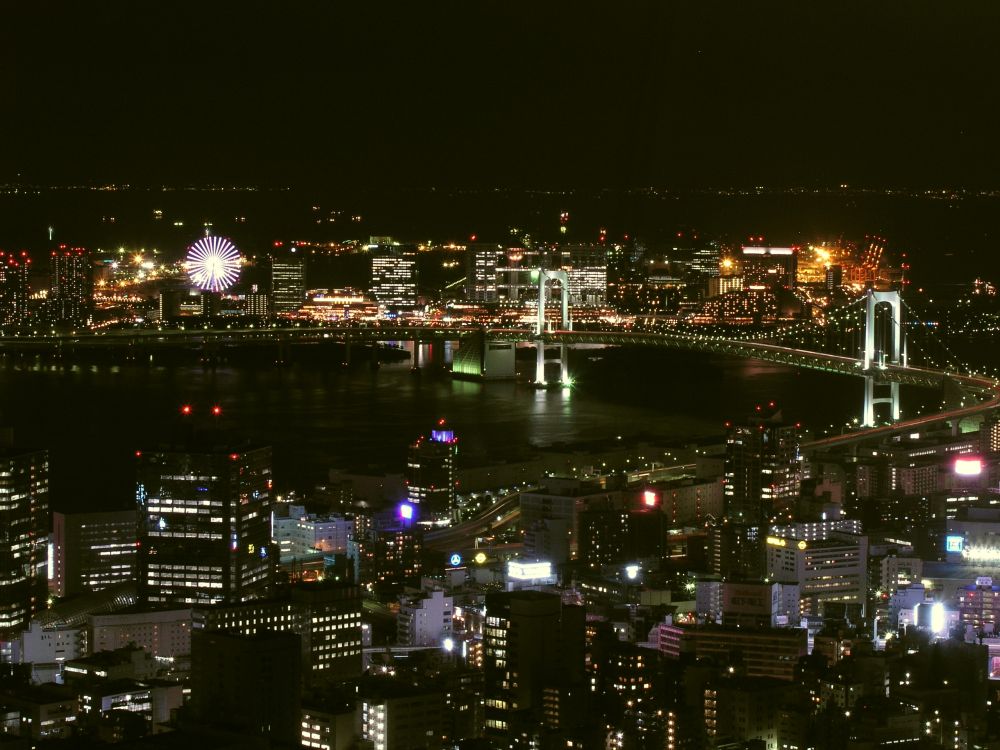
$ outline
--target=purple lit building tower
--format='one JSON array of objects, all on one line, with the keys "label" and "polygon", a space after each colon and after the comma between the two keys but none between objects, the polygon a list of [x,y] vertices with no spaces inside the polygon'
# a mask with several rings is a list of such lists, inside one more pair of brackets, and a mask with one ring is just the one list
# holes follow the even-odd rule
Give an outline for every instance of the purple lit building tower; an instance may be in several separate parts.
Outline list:
[{"label": "purple lit building tower", "polygon": [[453,431],[446,428],[444,420],[440,420],[436,429],[432,431],[429,438],[421,437],[410,446],[406,475],[407,485],[407,501],[423,508],[423,515],[448,514],[454,507],[456,479],[456,463],[458,447],[458,440]]}]

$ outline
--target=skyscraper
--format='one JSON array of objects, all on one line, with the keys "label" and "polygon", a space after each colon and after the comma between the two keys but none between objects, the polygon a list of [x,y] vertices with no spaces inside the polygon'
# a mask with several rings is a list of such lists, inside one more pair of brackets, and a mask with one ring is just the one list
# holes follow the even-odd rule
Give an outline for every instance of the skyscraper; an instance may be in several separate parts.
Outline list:
[{"label": "skyscraper", "polygon": [[271,586],[277,550],[272,554],[270,528],[271,498],[271,448],[245,449],[207,446],[194,450],[163,450],[138,453],[137,499],[139,558],[139,593],[142,600],[150,603],[195,604],[240,602],[265,596]]},{"label": "skyscraper", "polygon": [[397,245],[380,245],[373,251],[371,293],[381,308],[394,311],[410,309],[416,306],[416,261],[414,253]]},{"label": "skyscraper", "polygon": [[0,638],[8,638],[26,627],[32,615],[44,607],[46,599],[45,569],[46,565],[49,521],[48,506],[48,456],[46,451],[20,452],[14,449],[9,433],[3,436],[5,444],[0,447],[0,580]]},{"label": "skyscraper", "polygon": [[469,301],[491,303],[498,301],[498,281],[499,269],[505,265],[506,254],[501,245],[489,243],[477,243],[468,245],[466,252],[466,296]]},{"label": "skyscraper", "polygon": [[732,522],[766,526],[774,515],[788,512],[799,493],[801,481],[798,453],[798,426],[783,423],[780,410],[775,410],[773,404],[767,412],[763,410],[749,419],[747,424],[732,426],[727,437],[726,449],[724,501],[726,517]]},{"label": "skyscraper", "polygon": [[306,285],[306,278],[305,257],[299,253],[293,248],[287,253],[271,256],[271,308],[275,313],[296,312],[305,301]]},{"label": "skyscraper", "polygon": [[433,430],[429,439],[422,437],[413,443],[410,448],[406,474],[408,500],[423,507],[426,513],[447,513],[454,506],[456,461],[458,448],[458,441],[452,430],[445,429],[444,420],[440,421],[437,429]]},{"label": "skyscraper", "polygon": [[486,610],[483,634],[485,681],[486,735],[497,740],[513,737],[549,723],[553,705],[559,707],[571,697],[582,698],[582,685],[584,678],[584,611],[583,607],[563,606],[559,595],[524,590],[508,593],[491,593],[486,596]]},{"label": "skyscraper", "polygon": [[713,528],[714,557],[718,560],[717,573],[735,579],[757,579],[765,573],[765,539],[771,519],[789,517],[800,491],[801,477],[798,449],[798,426],[784,424],[779,411],[772,404],[767,412],[758,406],[758,413],[745,424],[731,427],[727,439],[726,450],[724,496],[725,522]]},{"label": "skyscraper", "polygon": [[0,253],[0,325],[14,327],[26,324],[28,317],[28,304],[29,290],[28,277],[31,261],[26,252],[15,253]]},{"label": "skyscraper", "polygon": [[90,318],[92,302],[92,272],[89,252],[83,248],[70,248],[61,244],[58,249],[51,251],[51,277],[49,295],[46,304],[49,320],[54,323],[61,323],[73,326],[85,326]]}]

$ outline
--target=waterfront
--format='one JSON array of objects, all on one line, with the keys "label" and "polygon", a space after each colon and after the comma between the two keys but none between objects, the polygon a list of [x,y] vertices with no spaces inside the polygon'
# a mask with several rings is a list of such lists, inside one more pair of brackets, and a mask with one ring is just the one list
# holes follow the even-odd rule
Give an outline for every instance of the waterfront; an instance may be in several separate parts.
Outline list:
[{"label": "waterfront", "polygon": [[[758,402],[780,401],[787,419],[801,421],[806,429],[820,430],[859,415],[862,380],[756,362],[682,352],[641,349],[583,349],[572,353],[573,389],[537,391],[522,382],[481,383],[453,380],[445,371],[426,369],[414,376],[407,362],[385,365],[373,372],[362,363],[350,370],[306,363],[281,367],[263,363],[213,367],[173,364],[56,364],[31,360],[6,360],[0,368],[0,386],[5,394],[1,422],[14,428],[19,442],[50,449],[53,507],[127,506],[133,499],[131,460],[135,450],[159,444],[179,420],[179,405],[192,403],[197,420],[206,421],[211,404],[222,406],[221,426],[230,434],[274,447],[275,482],[279,490],[306,489],[324,480],[330,467],[403,471],[407,444],[443,417],[460,436],[462,459],[472,462],[517,455],[534,446],[644,435],[680,441],[721,434],[724,420],[744,417]],[[929,392],[915,392],[909,398],[933,398]],[[31,393],[46,393],[45,399],[29,398]]]}]

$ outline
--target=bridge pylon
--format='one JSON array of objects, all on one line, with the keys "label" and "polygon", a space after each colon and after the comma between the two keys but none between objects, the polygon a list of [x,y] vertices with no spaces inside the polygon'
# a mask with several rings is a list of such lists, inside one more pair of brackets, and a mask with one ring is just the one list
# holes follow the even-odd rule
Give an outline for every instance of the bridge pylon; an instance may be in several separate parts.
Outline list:
[{"label": "bridge pylon", "polygon": [[552,294],[552,282],[559,282],[561,301],[561,330],[572,330],[572,323],[570,318],[568,274],[565,270],[552,270],[540,268],[532,271],[532,280],[538,283],[537,315],[535,325],[536,367],[535,386],[542,387],[549,385],[546,374],[546,365],[558,361],[560,369],[559,384],[569,385],[571,381],[568,366],[567,346],[563,343],[558,344],[558,357],[549,359],[543,337],[546,330],[546,306]]},{"label": "bridge pylon", "polygon": [[[878,370],[884,369],[889,365],[906,367],[907,361],[902,302],[898,291],[877,291],[868,288],[866,295],[866,306],[864,336],[863,369],[866,373],[863,412],[863,427],[876,427],[876,407],[885,404],[889,405],[891,422],[900,420],[900,384],[896,382],[884,383],[877,376]],[[890,316],[890,335],[878,340],[876,334],[876,311],[882,305],[888,305]]]}]

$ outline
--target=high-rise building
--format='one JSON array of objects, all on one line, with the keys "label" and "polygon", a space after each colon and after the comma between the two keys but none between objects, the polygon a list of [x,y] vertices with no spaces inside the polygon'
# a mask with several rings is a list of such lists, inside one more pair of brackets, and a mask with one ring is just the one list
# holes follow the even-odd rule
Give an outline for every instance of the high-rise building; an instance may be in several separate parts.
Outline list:
[{"label": "high-rise building", "polygon": [[432,688],[422,688],[402,681],[380,677],[369,677],[362,681],[359,688],[359,695],[361,706],[361,740],[374,750],[437,750],[441,747],[444,722],[444,697],[440,691]]},{"label": "high-rise building", "polygon": [[271,259],[271,298],[273,311],[277,313],[295,312],[304,304],[306,288],[306,258],[292,249],[287,253],[279,255],[273,255]]},{"label": "high-rise building", "polygon": [[767,567],[769,578],[780,583],[796,584],[799,589],[801,615],[831,616],[830,605],[836,605],[837,610],[832,616],[841,617],[852,610],[855,615],[864,616],[867,592],[868,537],[861,535],[855,535],[842,532],[832,532],[828,538],[808,541],[789,537],[768,536],[767,541]]},{"label": "high-rise building", "polygon": [[483,632],[486,706],[486,735],[495,739],[510,738],[545,723],[551,702],[557,704],[571,692],[582,687],[584,679],[584,611],[582,607],[563,606],[559,596],[530,590],[487,594],[485,621]]},{"label": "high-rise building", "polygon": [[136,510],[85,513],[53,512],[52,537],[52,576],[50,587],[58,597],[99,590],[114,584],[135,580],[136,568]]},{"label": "high-rise building", "polygon": [[406,475],[408,501],[423,506],[425,513],[448,513],[454,506],[458,441],[453,431],[444,428],[443,419],[436,429],[432,431],[429,439],[422,437],[410,446]]},{"label": "high-rise building", "polygon": [[197,631],[192,634],[190,697],[187,709],[195,722],[258,738],[265,738],[282,746],[297,747],[300,737],[302,673],[299,636],[285,632],[263,632],[252,636],[210,631]]},{"label": "high-rise building", "polygon": [[714,557],[719,565],[715,572],[728,577],[752,579],[764,575],[765,557],[764,543],[771,519],[779,517],[788,519],[800,491],[801,475],[798,451],[798,427],[782,423],[780,412],[772,408],[766,413],[762,410],[744,425],[732,426],[727,437],[723,502],[726,521],[713,527]]},{"label": "high-rise building", "polygon": [[181,305],[182,291],[174,289],[167,289],[160,292],[158,299],[158,312],[160,321],[167,321],[179,317],[181,312]]},{"label": "high-rise building", "polygon": [[432,591],[429,596],[419,597],[408,597],[401,602],[397,622],[397,644],[405,646],[433,646],[442,644],[444,640],[452,635],[453,597],[445,595],[443,591]]},{"label": "high-rise building", "polygon": [[791,289],[796,286],[797,262],[798,249],[794,247],[754,246],[743,246],[741,256],[742,274],[744,278],[744,286],[748,288],[774,288],[783,287]]},{"label": "high-rise building", "polygon": [[296,584],[277,598],[234,604],[225,604],[195,608],[193,615],[194,630],[231,632],[251,636],[269,631],[293,633],[301,637],[301,659],[308,679],[348,679],[360,676],[362,669],[361,595],[359,587],[330,581]]},{"label": "high-rise building", "polygon": [[397,245],[378,245],[372,252],[371,273],[372,271],[371,294],[381,307],[391,311],[405,310],[414,308],[417,302],[416,283],[417,270],[415,254],[410,249]]},{"label": "high-rise building", "polygon": [[498,301],[498,283],[499,269],[503,267],[506,257],[506,253],[501,245],[486,243],[477,243],[468,245],[466,252],[466,296],[469,301],[492,303]]},{"label": "high-rise building", "polygon": [[244,311],[246,315],[258,318],[267,318],[271,311],[272,298],[268,293],[260,291],[256,283],[245,296],[245,300]]},{"label": "high-rise building", "polygon": [[46,303],[49,320],[54,323],[62,323],[74,326],[86,326],[91,314],[92,300],[92,272],[90,254],[83,248],[71,248],[61,244],[58,249],[51,251],[51,277],[49,293]]},{"label": "high-rise building", "polygon": [[45,574],[46,570],[49,522],[48,501],[48,456],[46,451],[20,452],[13,449],[8,436],[8,444],[0,448],[0,525],[4,532],[0,539],[0,637],[7,638],[23,630],[34,613],[44,608],[46,600]]},{"label": "high-rise building", "polygon": [[797,425],[784,424],[780,412],[772,406],[769,411],[760,411],[748,420],[747,424],[730,426],[726,447],[724,501],[726,517],[732,522],[764,526],[776,515],[790,510],[799,494],[801,483],[801,470],[798,453],[799,441]]},{"label": "high-rise building", "polygon": [[720,269],[721,247],[716,243],[712,242],[695,248],[692,252],[691,270],[696,273],[708,277],[718,277],[720,274]]},{"label": "high-rise building", "polygon": [[560,267],[567,271],[570,297],[570,304],[580,306],[603,306],[607,299],[608,264],[607,251],[603,245],[570,245],[560,249]]},{"label": "high-rise building", "polygon": [[244,449],[207,446],[197,450],[158,450],[138,453],[137,491],[139,562],[138,586],[143,602],[167,604],[198,604],[245,601],[266,595],[272,583],[277,551],[272,554],[270,526],[271,504],[271,448]]},{"label": "high-rise building", "polygon": [[7,327],[16,327],[27,323],[29,312],[28,306],[29,290],[28,278],[31,260],[27,253],[23,251],[19,253],[0,253],[0,325]]}]

